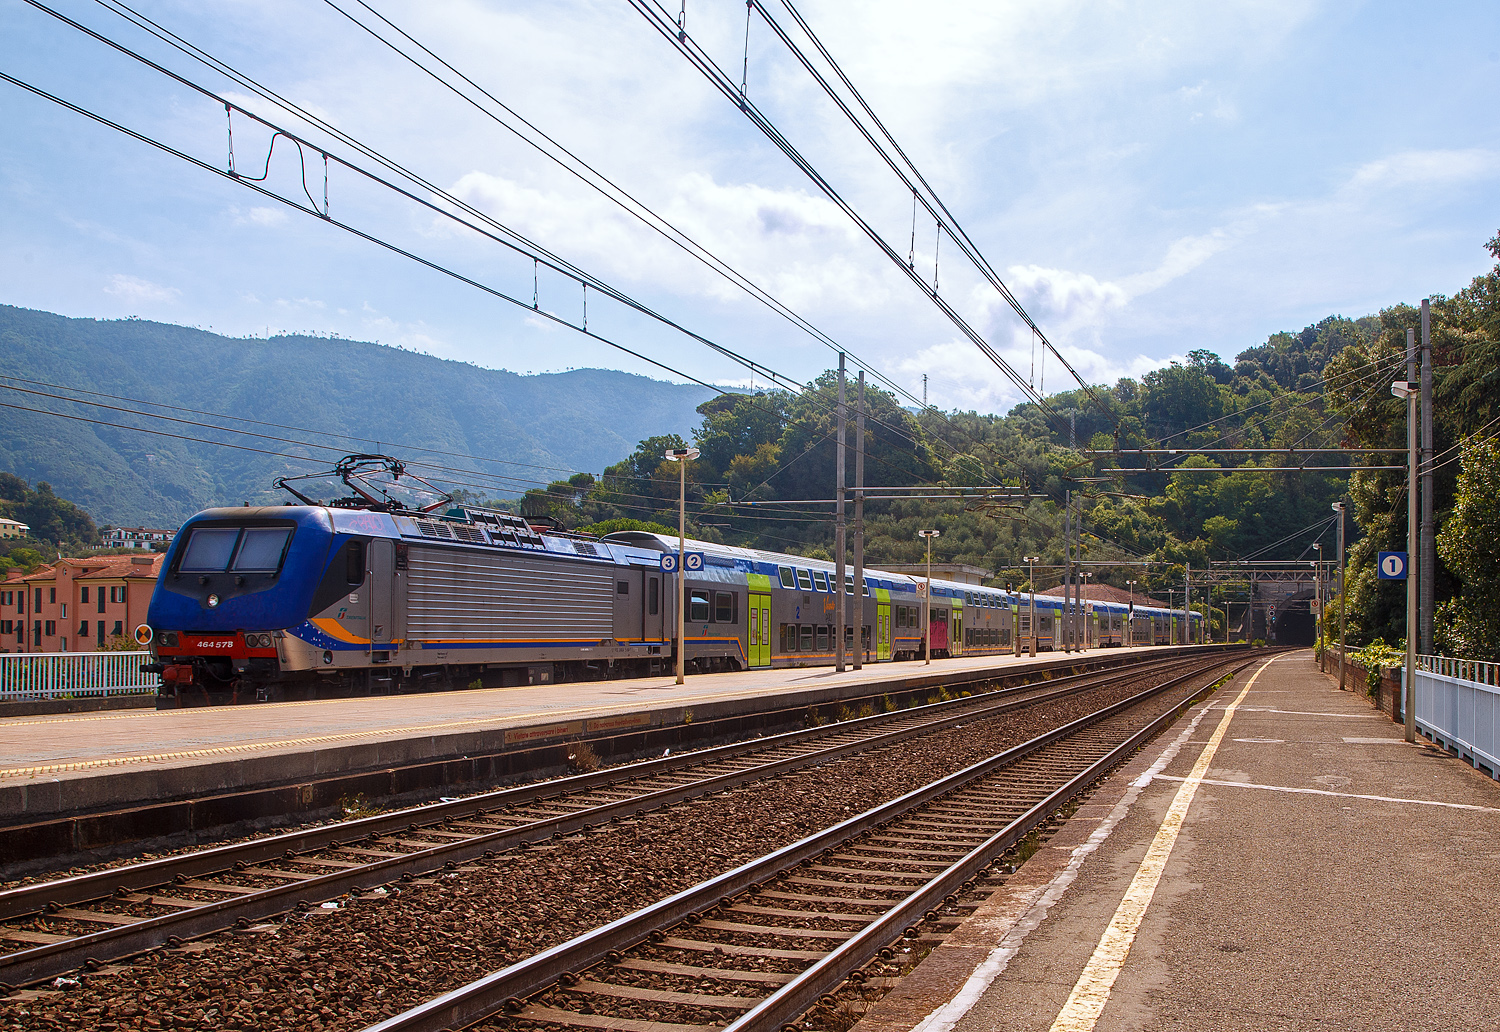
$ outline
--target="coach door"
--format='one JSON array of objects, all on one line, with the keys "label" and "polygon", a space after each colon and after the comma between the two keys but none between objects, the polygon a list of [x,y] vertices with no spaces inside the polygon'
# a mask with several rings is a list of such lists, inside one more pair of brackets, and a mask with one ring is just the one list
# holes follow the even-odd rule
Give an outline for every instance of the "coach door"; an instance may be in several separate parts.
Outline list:
[{"label": "coach door", "polygon": [[880,603],[877,607],[876,636],[876,661],[889,661],[892,657],[892,633],[891,606],[887,603]]},{"label": "coach door", "polygon": [[770,619],[771,603],[769,595],[753,593],[749,594],[748,659],[750,667],[768,667],[771,662],[771,624]]},{"label": "coach door", "polygon": [[371,641],[368,647],[371,651],[378,649],[384,652],[380,644],[391,642],[394,636],[393,619],[394,559],[394,542],[389,539],[374,538],[368,542],[366,554],[367,564],[366,582],[362,589],[369,601],[369,612],[368,633]]},{"label": "coach door", "polygon": [[642,640],[649,642],[664,641],[664,606],[662,578],[659,572],[648,569],[645,573],[645,588],[641,602],[642,614]]}]

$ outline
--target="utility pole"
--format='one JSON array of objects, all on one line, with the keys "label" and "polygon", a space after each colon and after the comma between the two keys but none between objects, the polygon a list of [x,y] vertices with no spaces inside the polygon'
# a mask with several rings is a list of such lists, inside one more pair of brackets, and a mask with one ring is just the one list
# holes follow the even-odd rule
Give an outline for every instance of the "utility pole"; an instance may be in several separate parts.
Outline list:
[{"label": "utility pole", "polygon": [[1184,638],[1184,644],[1192,644],[1191,625],[1191,569],[1190,564],[1185,563],[1184,600],[1185,633]]},{"label": "utility pole", "polygon": [[1418,399],[1417,376],[1417,360],[1413,329],[1407,328],[1407,378],[1405,386],[1408,428],[1408,473],[1407,496],[1408,505],[1407,562],[1407,635],[1405,665],[1405,686],[1403,702],[1405,738],[1407,742],[1415,742],[1415,661],[1418,633],[1418,570],[1413,569],[1418,552],[1418,476],[1417,403]]},{"label": "utility pole", "polygon": [[931,661],[931,647],[930,636],[931,622],[930,618],[931,604],[931,555],[932,539],[940,535],[940,530],[918,530],[918,535],[926,539],[927,549],[927,573],[923,596],[923,605],[922,609],[924,665],[929,665]]},{"label": "utility pole", "polygon": [[700,453],[698,449],[689,447],[684,449],[673,449],[663,454],[665,459],[679,462],[680,476],[679,521],[679,548],[676,573],[678,587],[676,602],[676,684],[683,684],[685,675],[685,614],[687,589],[684,565],[686,560],[685,545],[685,474],[687,462],[698,457]]},{"label": "utility pole", "polygon": [[1040,561],[1040,557],[1025,557],[1028,568],[1029,606],[1028,624],[1030,644],[1029,653],[1033,659],[1037,653],[1037,630],[1035,599],[1034,564]]},{"label": "utility pole", "polygon": [[1423,299],[1420,312],[1421,338],[1421,425],[1421,511],[1419,581],[1419,652],[1424,655],[1433,653],[1433,629],[1436,557],[1435,553],[1432,464],[1434,455],[1430,321],[1429,299]]},{"label": "utility pole", "polygon": [[1072,513],[1071,490],[1066,490],[1065,496],[1064,536],[1065,554],[1063,585],[1063,611],[1062,630],[1064,653],[1072,653],[1072,611],[1070,601],[1070,592],[1072,565],[1072,550],[1071,517]]},{"label": "utility pole", "polygon": [[1347,605],[1346,586],[1344,508],[1343,501],[1333,503],[1332,509],[1337,513],[1338,524],[1337,533],[1337,544],[1339,572],[1338,590],[1340,603],[1339,622],[1339,684],[1341,690],[1346,690],[1345,624],[1345,614]]},{"label": "utility pole", "polygon": [[[858,373],[858,395],[856,415],[854,550],[855,611],[858,615],[856,622],[856,641],[853,662],[854,671],[861,670],[864,649],[863,626],[865,584],[864,579],[864,527],[863,520],[864,490],[865,422],[865,373],[863,369]],[[877,606],[876,627],[879,622]]]},{"label": "utility pole", "polygon": [[844,673],[846,657],[846,622],[847,608],[845,499],[846,479],[846,421],[845,354],[840,351],[838,373],[836,491],[835,563],[836,567],[835,609],[837,632],[837,639],[835,648],[836,672]]},{"label": "utility pole", "polygon": [[923,386],[922,391],[922,406],[924,410],[928,407],[928,392],[927,388],[928,384],[928,374],[922,374],[922,382]]}]

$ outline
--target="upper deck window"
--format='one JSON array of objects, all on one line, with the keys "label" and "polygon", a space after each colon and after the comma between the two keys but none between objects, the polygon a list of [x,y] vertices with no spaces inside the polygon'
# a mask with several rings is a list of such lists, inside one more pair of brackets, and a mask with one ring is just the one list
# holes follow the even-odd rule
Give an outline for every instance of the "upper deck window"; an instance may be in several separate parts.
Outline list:
[{"label": "upper deck window", "polygon": [[793,568],[785,567],[779,567],[779,579],[781,587],[787,589],[794,589],[796,585],[795,582],[795,573]]},{"label": "upper deck window", "polygon": [[798,586],[804,591],[811,591],[813,586],[809,572],[805,569],[797,568],[796,571]]},{"label": "upper deck window", "polygon": [[823,571],[812,571],[814,585],[819,592],[826,592],[830,590],[827,578]]}]

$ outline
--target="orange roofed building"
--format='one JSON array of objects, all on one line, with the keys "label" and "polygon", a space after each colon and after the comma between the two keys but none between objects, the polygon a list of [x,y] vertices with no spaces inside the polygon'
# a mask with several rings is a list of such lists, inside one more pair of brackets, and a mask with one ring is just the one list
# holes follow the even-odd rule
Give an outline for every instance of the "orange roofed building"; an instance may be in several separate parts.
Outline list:
[{"label": "orange roofed building", "polygon": [[165,554],[142,556],[121,555],[96,559],[62,559],[23,577],[13,572],[0,586],[0,652],[72,652],[97,651],[121,637],[132,641],[135,627],[146,622],[147,611]]}]

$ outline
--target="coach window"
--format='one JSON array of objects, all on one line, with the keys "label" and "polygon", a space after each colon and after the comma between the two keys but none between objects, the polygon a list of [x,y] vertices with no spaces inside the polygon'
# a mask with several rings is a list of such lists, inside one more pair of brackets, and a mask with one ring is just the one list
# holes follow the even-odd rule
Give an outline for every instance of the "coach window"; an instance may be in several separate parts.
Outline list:
[{"label": "coach window", "polygon": [[811,591],[813,586],[811,576],[806,569],[797,568],[796,573],[798,586],[804,591]]},{"label": "coach window", "polygon": [[828,592],[830,588],[824,571],[812,571],[812,578],[815,589],[820,592]]},{"label": "coach window", "polygon": [[617,581],[616,590],[617,588],[617,595],[624,596],[629,596],[629,581]]},{"label": "coach window", "polygon": [[828,625],[816,625],[816,647],[819,652],[825,651],[829,649],[829,629]]},{"label": "coach window", "polygon": [[813,651],[813,629],[812,625],[798,625],[800,646],[798,651],[809,652]]},{"label": "coach window", "polygon": [[648,580],[648,615],[657,615],[659,612],[659,578],[651,576]]},{"label": "coach window", "polygon": [[710,619],[710,608],[708,595],[707,591],[694,589],[690,594],[689,620],[695,623],[707,623]]},{"label": "coach window", "polygon": [[792,568],[784,567],[779,567],[778,573],[781,587],[787,589],[795,589],[796,585],[796,576],[795,572]]},{"label": "coach window", "polygon": [[713,622],[723,624],[737,624],[737,596],[730,592],[714,592],[714,618]]},{"label": "coach window", "polygon": [[796,635],[794,626],[783,623],[780,626],[780,649],[783,653],[796,651]]}]

